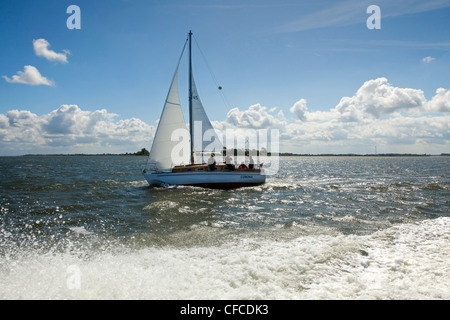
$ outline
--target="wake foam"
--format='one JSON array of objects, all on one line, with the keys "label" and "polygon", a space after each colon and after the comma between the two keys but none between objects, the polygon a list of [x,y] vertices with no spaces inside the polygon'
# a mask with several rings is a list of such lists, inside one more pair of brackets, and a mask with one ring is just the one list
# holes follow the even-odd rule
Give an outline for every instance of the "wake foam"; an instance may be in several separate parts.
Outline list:
[{"label": "wake foam", "polygon": [[[3,251],[0,265],[0,299],[7,299],[450,299],[450,218],[443,217],[414,224],[399,225],[368,235],[346,235],[334,232],[307,234],[303,226],[300,235],[290,238],[276,237],[277,232],[284,232],[284,228],[254,234],[248,237],[232,235],[220,243],[213,242],[188,246],[146,246],[120,245],[72,247],[62,251],[50,250],[38,253],[30,249]],[[202,226],[191,232],[202,232],[211,227]],[[295,232],[295,227],[289,228],[289,232]]]}]

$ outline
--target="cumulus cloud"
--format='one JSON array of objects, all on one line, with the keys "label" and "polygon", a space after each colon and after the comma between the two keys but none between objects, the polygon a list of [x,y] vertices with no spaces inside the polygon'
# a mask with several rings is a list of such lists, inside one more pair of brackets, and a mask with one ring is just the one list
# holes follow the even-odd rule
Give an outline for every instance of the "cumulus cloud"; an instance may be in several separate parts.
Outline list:
[{"label": "cumulus cloud", "polygon": [[306,118],[305,113],[306,115],[307,110],[306,101],[305,99],[301,99],[298,101],[290,108],[290,112],[294,113],[300,120],[305,120]]},{"label": "cumulus cloud", "polygon": [[20,83],[30,85],[41,85],[54,86],[54,82],[41,75],[40,71],[36,67],[29,65],[24,66],[24,71],[18,71],[16,75],[14,75],[10,78],[6,76],[2,76],[7,82],[12,83]]},{"label": "cumulus cloud", "polygon": [[410,88],[403,88],[391,85],[385,77],[367,81],[350,97],[343,97],[338,104],[327,111],[314,111],[309,108],[305,99],[301,99],[294,103],[289,109],[292,114],[291,118],[280,118],[260,105],[254,105],[245,110],[234,109],[230,111],[225,122],[228,127],[241,125],[254,128],[280,128],[280,151],[304,153],[372,153],[376,144],[379,152],[434,153],[448,152],[450,145],[450,110],[450,91],[440,87],[430,101],[426,99],[422,90]]},{"label": "cumulus cloud", "polygon": [[450,146],[450,132],[449,128],[450,116],[444,113],[450,112],[450,90],[439,88],[433,98],[427,101],[422,90],[396,87],[389,83],[385,77],[366,81],[352,97],[343,97],[337,105],[328,111],[307,111],[306,101],[298,102],[292,106],[291,111],[305,121],[291,123],[287,125],[283,136],[287,137],[286,143],[293,147],[301,145],[306,150],[318,151],[313,147],[332,152],[370,152],[373,145],[380,146],[379,150],[385,148],[386,152],[422,152],[435,153],[446,152]]},{"label": "cumulus cloud", "polygon": [[50,45],[50,44],[47,40],[40,38],[42,39],[34,39],[33,41],[33,45],[34,51],[37,56],[40,56],[45,58],[48,60],[52,61],[56,61],[64,63],[68,63],[67,56],[67,55],[71,53],[67,50],[63,50],[63,53],[58,53],[54,51],[49,49]]},{"label": "cumulus cloud", "polygon": [[367,81],[361,86],[353,97],[346,97],[342,98],[339,104],[335,108],[341,115],[343,121],[358,121],[369,115],[378,118],[383,115],[392,113],[401,110],[407,111],[408,110],[421,108],[425,105],[426,99],[422,90],[395,87],[390,84],[385,77]]},{"label": "cumulus cloud", "polygon": [[276,108],[269,110],[265,107],[259,104],[255,104],[250,106],[247,110],[241,112],[238,108],[234,108],[229,111],[226,117],[225,124],[235,126],[235,127],[246,128],[262,129],[272,127],[278,127],[284,125],[284,114],[279,112],[275,115]]},{"label": "cumulus cloud", "polygon": [[139,150],[144,147],[150,148],[156,127],[145,124],[142,120],[134,118],[115,121],[117,115],[109,112],[104,109],[92,111],[83,110],[76,105],[62,105],[57,109],[45,115],[38,115],[26,110],[11,110],[4,114],[0,114],[0,144],[2,151],[10,153],[72,153],[77,152],[90,153],[113,153]]},{"label": "cumulus cloud", "polygon": [[436,90],[436,94],[431,100],[426,103],[425,107],[425,111],[431,112],[435,112],[439,113],[444,112],[450,112],[450,90],[447,90],[443,88],[440,88]]},{"label": "cumulus cloud", "polygon": [[22,144],[38,144],[42,143],[42,129],[41,131],[42,120],[35,114],[28,111],[11,110],[6,113],[6,115],[0,114],[0,145],[4,143],[13,145],[17,143]]},{"label": "cumulus cloud", "polygon": [[[311,153],[373,153],[375,144],[379,152],[420,153],[435,153],[450,152],[450,89],[439,88],[431,99],[426,99],[422,90],[410,88],[401,88],[389,83],[385,77],[364,82],[353,96],[343,98],[333,107],[328,110],[315,111],[312,106],[308,106],[306,99],[300,99],[289,107],[290,116],[285,116],[280,108],[269,108],[256,103],[243,110],[238,108],[231,109],[223,121],[213,121],[213,126],[224,134],[229,130],[237,137],[244,136],[250,129],[279,130],[281,152]],[[76,105],[62,105],[48,114],[38,115],[26,110],[11,110],[4,114],[0,114],[0,149],[3,155],[7,152],[15,154],[28,153],[112,153],[139,150],[143,147],[149,148],[156,128],[136,118],[116,120],[118,116],[103,109],[92,111],[83,110]]]}]

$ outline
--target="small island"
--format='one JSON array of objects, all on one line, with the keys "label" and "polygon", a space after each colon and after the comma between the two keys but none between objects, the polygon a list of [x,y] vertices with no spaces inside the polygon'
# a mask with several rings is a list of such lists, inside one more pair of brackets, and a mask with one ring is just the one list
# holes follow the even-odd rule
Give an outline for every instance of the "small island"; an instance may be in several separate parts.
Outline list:
[{"label": "small island", "polygon": [[147,148],[143,148],[139,151],[134,153],[130,153],[126,152],[125,155],[132,156],[149,156],[149,151],[145,149]]}]

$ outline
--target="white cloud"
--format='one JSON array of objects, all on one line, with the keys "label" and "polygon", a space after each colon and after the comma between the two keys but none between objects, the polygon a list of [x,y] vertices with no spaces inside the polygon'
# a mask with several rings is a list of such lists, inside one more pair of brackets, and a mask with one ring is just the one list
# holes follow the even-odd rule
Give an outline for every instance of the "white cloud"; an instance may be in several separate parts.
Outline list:
[{"label": "white cloud", "polygon": [[429,63],[435,60],[435,58],[430,56],[426,56],[428,57],[424,57],[422,60],[422,62],[427,63]]},{"label": "white cloud", "polygon": [[[291,116],[285,116],[280,108],[269,108],[256,103],[243,110],[236,108],[230,110],[223,121],[214,121],[213,126],[225,133],[229,129],[236,135],[245,135],[247,129],[278,129],[280,134],[280,152],[313,153],[373,153],[375,144],[379,153],[399,152],[410,153],[430,153],[437,154],[450,151],[450,89],[439,88],[431,99],[426,99],[422,90],[410,88],[402,88],[391,85],[385,77],[364,82],[352,97],[342,97],[337,105],[327,110],[315,111],[308,107],[306,99],[300,99],[289,108]],[[47,114],[38,115],[26,110],[12,110],[0,115],[0,149],[2,154],[45,153],[113,153],[139,150],[144,147],[149,148],[156,128],[136,118],[116,120],[118,116],[103,109],[92,111],[83,110],[75,105],[63,105]]]},{"label": "white cloud", "polygon": [[26,110],[12,110],[0,115],[0,149],[10,154],[33,153],[112,153],[137,151],[144,147],[150,148],[156,127],[145,124],[142,120],[134,118],[115,121],[116,115],[104,109],[92,111],[81,110],[77,105],[63,105],[49,113],[40,116]]},{"label": "white cloud", "polygon": [[305,99],[301,99],[295,103],[290,109],[290,112],[295,114],[300,120],[305,120],[306,118],[305,113],[306,115],[307,110],[306,101]]},{"label": "white cloud", "polygon": [[444,110],[447,108],[445,96],[447,92],[443,89],[439,92],[440,100],[438,96],[433,101],[433,106],[427,104],[432,102],[427,102],[422,90],[407,88],[401,88],[391,85],[386,78],[382,77],[376,79],[367,81],[359,88],[354,96],[350,97],[342,97],[338,104],[327,112],[322,111],[310,112],[308,110],[305,99],[301,99],[294,104],[290,109],[300,120],[317,121],[321,121],[334,119],[344,122],[357,122],[367,120],[374,117],[377,118],[400,111],[406,111],[415,113],[427,111],[431,111],[431,109],[440,109]]},{"label": "white cloud", "polygon": [[[309,153],[373,153],[375,144],[380,152],[433,153],[449,152],[450,146],[450,115],[446,114],[450,111],[450,90],[439,88],[433,98],[427,101],[422,90],[397,87],[389,83],[385,77],[367,81],[356,91],[355,96],[343,97],[337,105],[327,111],[313,111],[308,108],[306,99],[300,99],[289,108],[294,117],[287,119],[274,117],[266,108],[259,105],[250,106],[248,110],[233,109],[224,121],[218,127],[243,125],[247,127],[260,128],[259,124],[262,122],[280,129],[280,150],[286,152]],[[255,123],[247,119],[258,119]],[[259,112],[260,119],[254,114]]]},{"label": "white cloud", "polygon": [[15,145],[16,144],[39,144],[43,142],[42,137],[42,129],[41,131],[42,120],[37,115],[27,111],[11,110],[6,113],[6,115],[0,114],[0,145],[3,143]]},{"label": "white cloud", "polygon": [[33,41],[33,45],[34,51],[37,56],[40,56],[45,58],[48,60],[53,61],[57,61],[61,62],[66,63],[68,62],[67,57],[67,55],[71,53],[67,50],[63,50],[63,53],[58,53],[52,50],[49,50],[50,44],[47,40],[40,38],[42,39],[34,39]]},{"label": "white cloud", "polygon": [[[14,75],[10,78],[6,76],[2,76],[7,82],[12,83],[19,83],[31,85],[41,85],[54,86],[54,82],[41,75],[39,71],[36,67],[29,65],[24,66],[24,71],[18,71],[16,75]],[[54,51],[48,49],[50,45],[48,41],[44,39],[33,39],[33,45],[34,51],[37,56],[41,56],[51,61],[56,61],[68,63],[67,56],[70,52],[67,50],[63,50],[63,53],[57,53]]]},{"label": "white cloud", "polygon": [[431,100],[426,103],[425,107],[425,111],[430,112],[450,112],[450,90],[447,90],[443,88],[440,88],[436,90],[436,94]]},{"label": "white cloud", "polygon": [[379,152],[390,153],[431,153],[438,154],[449,151],[450,145],[450,115],[431,116],[425,115],[419,117],[407,116],[396,113],[385,119],[379,119],[373,118],[367,121],[359,122],[343,122],[338,120],[298,122],[289,123],[281,134],[282,138],[280,150],[288,152],[307,153],[372,153],[376,144]]},{"label": "white cloud", "polygon": [[383,77],[372,80],[366,81],[357,92],[355,96],[342,98],[340,102],[335,109],[340,113],[343,120],[348,121],[358,121],[370,115],[378,118],[383,115],[392,113],[401,110],[417,109],[423,107],[426,101],[423,90],[395,87],[390,84],[386,78]]},{"label": "white cloud", "polygon": [[249,107],[248,110],[242,111],[241,112],[238,108],[234,108],[229,111],[226,117],[225,124],[227,127],[231,125],[232,126],[242,128],[247,128],[260,129],[276,127],[282,126],[284,123],[284,114],[279,112],[275,115],[276,108],[272,108],[271,110],[267,111],[267,107],[261,106],[260,104],[256,104]]},{"label": "white cloud", "polygon": [[54,86],[54,82],[41,75],[40,71],[36,67],[29,65],[24,66],[24,71],[18,71],[16,75],[14,75],[10,78],[6,76],[2,76],[7,82],[12,83],[19,83],[31,85],[41,85]]}]

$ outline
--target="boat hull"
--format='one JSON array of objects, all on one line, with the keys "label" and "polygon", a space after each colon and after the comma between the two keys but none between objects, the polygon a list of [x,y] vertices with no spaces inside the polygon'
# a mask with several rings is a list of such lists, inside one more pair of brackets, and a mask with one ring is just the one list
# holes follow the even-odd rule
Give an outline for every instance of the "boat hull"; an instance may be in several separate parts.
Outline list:
[{"label": "boat hull", "polygon": [[178,172],[156,173],[144,173],[144,176],[150,186],[167,186],[176,185],[193,186],[218,189],[230,189],[260,185],[265,183],[266,176],[260,172],[230,171],[232,172],[216,172]]}]

